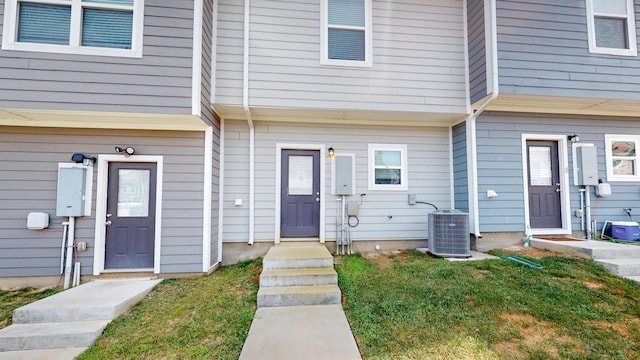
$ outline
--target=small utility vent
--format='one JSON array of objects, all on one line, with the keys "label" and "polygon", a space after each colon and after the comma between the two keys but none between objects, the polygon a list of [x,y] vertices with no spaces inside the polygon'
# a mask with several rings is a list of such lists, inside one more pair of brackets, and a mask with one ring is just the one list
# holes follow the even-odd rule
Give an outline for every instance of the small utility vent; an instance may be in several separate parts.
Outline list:
[{"label": "small utility vent", "polygon": [[429,214],[428,219],[428,248],[431,253],[437,256],[448,257],[470,257],[470,234],[468,228],[468,214],[455,209],[453,210],[438,210]]}]

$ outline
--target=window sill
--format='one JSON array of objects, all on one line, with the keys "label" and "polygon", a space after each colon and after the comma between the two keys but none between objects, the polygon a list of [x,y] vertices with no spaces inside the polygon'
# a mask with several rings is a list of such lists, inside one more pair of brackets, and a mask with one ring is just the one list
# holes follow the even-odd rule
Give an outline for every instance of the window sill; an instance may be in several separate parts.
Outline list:
[{"label": "window sill", "polygon": [[142,48],[134,49],[101,48],[97,47],[76,47],[63,45],[43,44],[7,42],[3,42],[2,46],[2,50],[22,51],[48,53],[52,53],[76,55],[108,56],[112,57],[135,58],[142,58]]}]

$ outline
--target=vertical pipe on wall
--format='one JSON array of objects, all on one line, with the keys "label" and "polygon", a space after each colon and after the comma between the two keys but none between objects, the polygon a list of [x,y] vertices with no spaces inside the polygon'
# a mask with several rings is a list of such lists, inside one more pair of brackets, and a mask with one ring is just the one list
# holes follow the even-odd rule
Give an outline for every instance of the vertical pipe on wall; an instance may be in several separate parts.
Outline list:
[{"label": "vertical pipe on wall", "polygon": [[248,245],[253,245],[254,241],[254,223],[255,207],[254,203],[255,193],[255,131],[252,117],[249,106],[249,98],[248,94],[249,88],[249,65],[250,15],[250,0],[245,0],[244,5],[244,40],[243,63],[243,107],[249,128],[249,234]]},{"label": "vertical pipe on wall", "polygon": [[204,167],[203,171],[204,175],[203,184],[203,250],[203,272],[209,271],[211,264],[211,247],[212,233],[211,229],[212,221],[212,188],[213,174],[212,170],[213,164],[213,126],[208,126],[204,133]]},{"label": "vertical pipe on wall", "polygon": [[220,117],[220,129],[219,144],[220,148],[219,157],[219,184],[218,197],[219,195],[218,204],[218,263],[222,263],[223,234],[224,234],[223,228],[224,220],[223,222],[224,212],[224,181],[225,175],[224,171],[225,157],[225,130],[224,119]]},{"label": "vertical pipe on wall", "polygon": [[65,273],[63,287],[64,289],[68,289],[70,285],[71,274],[72,270],[72,262],[75,237],[75,217],[69,217],[68,222],[68,234],[66,244],[66,252]]}]

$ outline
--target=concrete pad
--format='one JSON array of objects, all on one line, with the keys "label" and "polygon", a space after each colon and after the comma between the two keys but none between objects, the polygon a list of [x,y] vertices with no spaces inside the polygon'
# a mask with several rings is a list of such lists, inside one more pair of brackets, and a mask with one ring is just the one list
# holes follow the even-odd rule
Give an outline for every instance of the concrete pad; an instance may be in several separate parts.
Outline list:
[{"label": "concrete pad", "polygon": [[297,246],[275,246],[270,249],[263,260],[263,269],[267,270],[278,269],[313,268],[324,268],[333,267],[333,258],[325,246],[319,245]]},{"label": "concrete pad", "polygon": [[88,348],[84,347],[78,347],[74,348],[49,349],[41,350],[34,350],[18,351],[0,352],[0,360],[14,360],[18,359],[23,360],[72,360],[84,352]]},{"label": "concrete pad", "polygon": [[569,255],[580,254],[586,255],[594,259],[605,259],[640,258],[640,246],[634,245],[592,240],[576,241],[556,241],[532,238],[530,245],[534,247],[569,254]]},{"label": "concrete pad", "polygon": [[624,276],[624,278],[634,281],[639,284],[640,284],[640,276]]},{"label": "concrete pad", "polygon": [[[471,250],[470,253],[471,256],[467,258],[460,258],[448,257],[443,258],[449,261],[453,262],[462,261],[472,261],[492,259],[499,259],[498,257],[488,254],[476,251]],[[431,254],[428,252],[428,248],[416,248],[417,251],[427,254]]]},{"label": "concrete pad", "polygon": [[309,306],[262,308],[257,309],[248,336],[241,353],[239,360],[285,360],[289,359],[322,360],[346,360],[361,359],[356,343],[341,305],[316,305]]},{"label": "concrete pad", "polygon": [[36,323],[46,323],[60,321],[107,320],[111,320],[123,313],[145,296],[162,280],[158,279],[128,279],[124,280],[97,280],[66,290],[62,292],[16,309],[13,314],[13,324]]}]

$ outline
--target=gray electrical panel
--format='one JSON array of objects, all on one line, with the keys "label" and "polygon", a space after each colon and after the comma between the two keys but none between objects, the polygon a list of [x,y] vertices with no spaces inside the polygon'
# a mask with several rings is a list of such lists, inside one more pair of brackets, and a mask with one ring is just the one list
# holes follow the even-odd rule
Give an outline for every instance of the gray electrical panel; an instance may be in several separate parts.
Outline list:
[{"label": "gray electrical panel", "polygon": [[575,185],[582,186],[589,186],[598,185],[598,178],[597,157],[596,148],[593,146],[580,146],[575,148],[576,154],[576,164],[575,164],[577,176]]},{"label": "gray electrical panel", "polygon": [[84,216],[85,200],[85,191],[86,169],[75,167],[73,168],[59,168],[58,171],[57,197],[56,212],[56,216],[70,216],[68,217]]},{"label": "gray electrical panel", "polygon": [[335,156],[335,195],[350,195],[354,194],[353,175],[353,156]]}]

